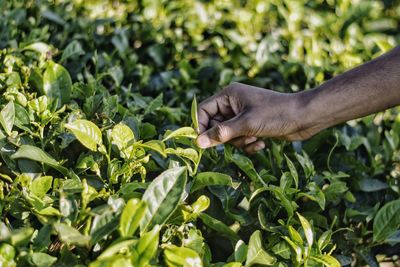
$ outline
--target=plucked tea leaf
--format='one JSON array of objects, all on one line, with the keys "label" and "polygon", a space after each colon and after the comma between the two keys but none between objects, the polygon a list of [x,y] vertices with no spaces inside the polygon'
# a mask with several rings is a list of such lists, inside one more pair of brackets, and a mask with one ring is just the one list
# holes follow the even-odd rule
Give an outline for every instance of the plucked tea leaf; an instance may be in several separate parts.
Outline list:
[{"label": "plucked tea leaf", "polygon": [[200,130],[199,129],[198,112],[198,107],[197,103],[196,96],[194,96],[191,107],[191,116],[193,127],[196,133],[199,133]]}]

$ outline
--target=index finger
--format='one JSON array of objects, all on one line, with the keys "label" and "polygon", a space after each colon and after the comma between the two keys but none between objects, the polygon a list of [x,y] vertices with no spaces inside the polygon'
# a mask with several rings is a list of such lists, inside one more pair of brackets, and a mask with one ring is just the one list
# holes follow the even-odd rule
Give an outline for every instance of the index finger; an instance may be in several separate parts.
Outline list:
[{"label": "index finger", "polygon": [[218,106],[217,99],[219,96],[219,94],[212,96],[201,102],[198,107],[198,116],[199,128],[200,134],[207,130],[210,121],[214,116],[218,114]]}]

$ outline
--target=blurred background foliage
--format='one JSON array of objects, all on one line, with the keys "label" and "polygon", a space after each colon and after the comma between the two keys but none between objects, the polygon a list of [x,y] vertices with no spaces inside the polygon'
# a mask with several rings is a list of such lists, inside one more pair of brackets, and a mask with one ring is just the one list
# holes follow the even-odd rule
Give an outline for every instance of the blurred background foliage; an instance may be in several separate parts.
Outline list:
[{"label": "blurred background foliage", "polygon": [[[236,80],[280,91],[296,91],[311,88],[336,74],[379,55],[397,44],[400,8],[398,1],[338,0],[323,1],[319,0],[308,1],[304,0],[198,1],[189,0],[173,1],[152,0],[134,1],[85,1],[81,0],[65,1],[3,1],[1,5],[6,19],[1,20],[0,47],[22,45],[38,41],[48,41],[61,50],[74,40],[78,41],[86,53],[80,61],[67,62],[78,75],[91,59],[96,50],[99,69],[120,65],[123,84],[130,84],[142,91],[155,91],[168,88],[172,90],[169,99],[183,103],[194,93],[206,96],[214,92],[220,87]],[[112,54],[106,52],[114,50]]]}]

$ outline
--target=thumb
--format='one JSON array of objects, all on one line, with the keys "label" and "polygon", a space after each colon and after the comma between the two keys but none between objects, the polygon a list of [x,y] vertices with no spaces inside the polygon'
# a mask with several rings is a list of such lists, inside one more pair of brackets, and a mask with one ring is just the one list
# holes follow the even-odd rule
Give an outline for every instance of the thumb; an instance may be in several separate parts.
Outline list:
[{"label": "thumb", "polygon": [[217,124],[200,135],[197,139],[197,143],[199,147],[204,148],[212,147],[229,141],[234,138],[238,137],[244,134],[243,125],[245,124],[241,118],[243,116],[237,116],[231,119]]}]

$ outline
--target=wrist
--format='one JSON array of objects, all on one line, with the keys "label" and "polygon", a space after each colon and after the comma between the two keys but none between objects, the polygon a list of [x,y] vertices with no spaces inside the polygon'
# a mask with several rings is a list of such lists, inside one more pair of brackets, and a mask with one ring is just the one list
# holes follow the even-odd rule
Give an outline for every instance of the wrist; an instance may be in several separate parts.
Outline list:
[{"label": "wrist", "polygon": [[329,111],[330,106],[329,103],[324,103],[318,100],[318,95],[319,91],[316,89],[304,91],[295,94],[295,106],[296,111],[294,115],[294,119],[296,122],[298,127],[297,132],[306,139],[325,129],[334,124],[331,120],[334,119],[333,116],[329,116],[330,112]]}]

